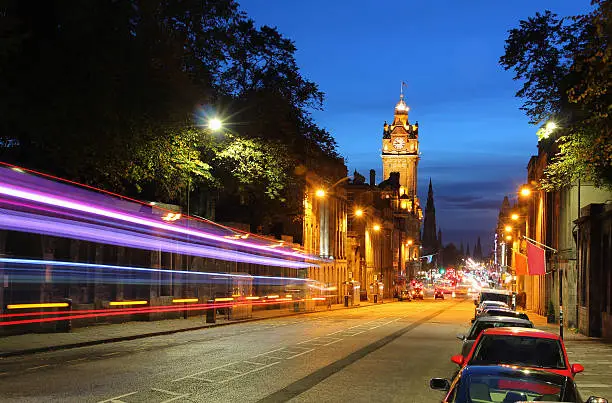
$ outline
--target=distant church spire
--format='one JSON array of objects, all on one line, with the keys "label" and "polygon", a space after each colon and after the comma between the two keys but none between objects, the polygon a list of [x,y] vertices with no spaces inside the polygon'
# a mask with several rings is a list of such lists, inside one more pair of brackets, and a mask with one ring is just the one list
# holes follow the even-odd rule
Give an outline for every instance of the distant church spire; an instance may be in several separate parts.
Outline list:
[{"label": "distant church spire", "polygon": [[439,247],[436,230],[436,218],[434,200],[434,196],[431,177],[429,183],[428,196],[425,211],[423,231],[423,244],[424,254],[432,254],[436,252]]},{"label": "distant church spire", "polygon": [[481,241],[480,237],[478,237],[476,246],[474,249],[474,255],[473,253],[474,258],[478,260],[482,260],[483,256],[482,251]]}]

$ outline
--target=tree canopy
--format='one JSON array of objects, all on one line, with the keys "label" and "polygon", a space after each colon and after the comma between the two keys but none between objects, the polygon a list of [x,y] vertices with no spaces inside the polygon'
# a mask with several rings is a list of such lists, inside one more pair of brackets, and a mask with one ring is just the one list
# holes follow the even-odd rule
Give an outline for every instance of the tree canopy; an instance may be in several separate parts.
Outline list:
[{"label": "tree canopy", "polygon": [[562,18],[548,11],[536,15],[520,22],[519,27],[509,31],[504,54],[500,59],[500,64],[507,70],[514,69],[515,79],[524,83],[516,95],[524,99],[523,109],[530,118],[532,123],[540,124],[544,127],[548,121],[555,121],[559,129],[548,139],[549,131],[543,130],[544,136],[541,140],[555,154],[546,170],[542,186],[546,189],[558,189],[579,177],[592,181],[598,186],[612,187],[612,96],[610,92],[612,85],[612,48],[610,44],[610,37],[612,30],[612,3],[608,0],[593,0],[593,11],[587,14]]},{"label": "tree canopy", "polygon": [[[343,175],[343,161],[337,153],[334,138],[312,120],[310,110],[322,107],[324,95],[316,84],[302,76],[295,59],[296,45],[270,26],[257,27],[234,0],[126,0],[56,1],[8,0],[0,16],[0,158],[25,166],[137,197],[184,204],[187,191],[215,191],[242,200],[274,201],[269,208],[296,206],[295,190],[304,180],[293,170],[298,165],[332,178]],[[224,129],[218,133],[207,129],[207,119],[216,115],[224,122]]]}]

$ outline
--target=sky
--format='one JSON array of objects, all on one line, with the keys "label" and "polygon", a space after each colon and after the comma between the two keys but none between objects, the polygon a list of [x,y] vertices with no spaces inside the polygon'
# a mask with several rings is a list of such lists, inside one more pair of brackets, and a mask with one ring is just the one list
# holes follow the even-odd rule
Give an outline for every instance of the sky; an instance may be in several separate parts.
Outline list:
[{"label": "sky", "polygon": [[483,253],[491,249],[501,201],[507,195],[513,199],[519,186],[526,182],[526,169],[530,156],[537,153],[536,127],[528,123],[528,119],[520,109],[522,102],[513,95],[520,87],[511,71],[506,71],[498,64],[509,30],[518,26],[520,21],[548,9],[562,16],[580,14],[589,10],[590,0],[442,0],[437,2],[420,0],[389,1],[385,0],[238,0],[243,10],[259,25],[275,26],[283,35],[293,40],[297,48],[296,59],[303,75],[316,83],[326,95],[324,110],[314,112],[315,120],[335,137],[350,174],[356,170],[368,178],[369,169],[376,169],[378,182],[383,180],[381,154],[383,122],[392,122],[395,103],[399,101],[401,81],[406,82],[405,99],[410,108],[409,119],[411,123],[418,121],[421,158],[419,165],[419,196],[424,209],[429,179],[433,182],[437,224],[442,230],[444,243],[469,244],[472,251],[478,236],[482,237]]}]

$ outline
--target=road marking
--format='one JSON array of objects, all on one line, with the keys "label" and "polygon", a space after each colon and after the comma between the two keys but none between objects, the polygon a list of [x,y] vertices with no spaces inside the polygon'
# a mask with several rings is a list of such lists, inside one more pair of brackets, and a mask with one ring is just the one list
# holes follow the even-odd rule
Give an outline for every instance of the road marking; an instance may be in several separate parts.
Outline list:
[{"label": "road marking", "polygon": [[251,358],[255,358],[265,355],[278,351],[282,350],[284,348],[277,348],[279,349],[272,350],[268,352],[264,353],[251,357]]},{"label": "road marking", "polygon": [[238,373],[238,374],[242,373],[242,371],[232,370],[227,369],[223,368],[222,369],[218,369],[218,371],[221,371],[233,373]]},{"label": "road marking", "polygon": [[84,357],[82,358],[75,359],[71,360],[65,362],[67,363],[71,363],[76,362],[83,361],[87,360],[87,357]]},{"label": "road marking", "polygon": [[106,357],[120,354],[120,352],[112,352],[110,353],[102,354],[103,357]]},{"label": "road marking", "polygon": [[238,378],[254,372],[260,371],[267,368],[280,363],[280,361],[278,362],[272,363],[252,370],[244,373],[239,374],[233,377],[217,382],[220,384],[222,384]]},{"label": "road marking", "polygon": [[226,364],[207,370],[194,373],[194,374],[172,380],[172,382],[174,382],[189,378],[194,378],[198,375],[204,374],[215,370],[239,363],[240,361],[230,363]]},{"label": "road marking", "polygon": [[151,390],[155,391],[172,395],[173,397],[169,399],[163,401],[160,403],[166,403],[171,402],[188,396],[191,394],[183,394],[170,391],[162,389],[156,388],[151,388]]},{"label": "road marking", "polygon": [[135,394],[139,392],[132,392],[130,393],[129,393],[114,397],[106,400],[100,401],[97,403],[125,403],[119,399]]},{"label": "road marking", "polygon": [[290,357],[285,358],[288,360],[289,360],[297,357],[308,353],[314,351],[314,348],[313,348],[297,354]]},{"label": "road marking", "polygon": [[578,383],[578,384],[581,389],[586,388],[608,388],[612,386],[612,385],[602,384],[588,384]]},{"label": "road marking", "polygon": [[45,364],[43,365],[32,367],[27,369],[28,371],[30,370],[34,370],[46,367],[48,367],[51,365],[49,364]]},{"label": "road marking", "polygon": [[265,366],[266,364],[256,362],[245,360],[243,362],[251,364]]}]

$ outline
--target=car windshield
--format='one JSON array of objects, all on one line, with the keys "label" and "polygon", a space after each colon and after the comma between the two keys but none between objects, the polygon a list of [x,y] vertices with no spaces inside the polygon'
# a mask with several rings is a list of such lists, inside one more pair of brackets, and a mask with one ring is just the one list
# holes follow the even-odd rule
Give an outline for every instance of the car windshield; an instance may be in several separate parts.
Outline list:
[{"label": "car windshield", "polygon": [[517,317],[518,315],[519,314],[514,311],[503,309],[486,309],[482,312],[490,316],[498,316]]},{"label": "car windshield", "polygon": [[471,375],[467,381],[466,387],[468,387],[469,401],[474,403],[489,402],[507,402],[530,401],[560,401],[562,392],[562,385],[533,379],[528,377],[511,377],[491,375]]},{"label": "car windshield", "polygon": [[502,308],[502,307],[506,308],[509,306],[508,305],[502,302],[494,301],[486,301],[481,304],[481,308],[483,309],[492,308]]},{"label": "car windshield", "polygon": [[564,357],[560,343],[555,339],[541,338],[526,336],[500,335],[484,335],[476,347],[472,358],[469,364],[474,365],[507,364],[541,368],[562,369],[566,368]]},{"label": "car windshield", "polygon": [[489,328],[500,327],[514,327],[529,328],[533,328],[533,324],[529,322],[522,323],[520,322],[507,322],[501,321],[497,322],[485,321],[478,321],[473,324],[470,332],[467,337],[469,340],[473,340],[477,338],[480,333],[484,330]]}]

